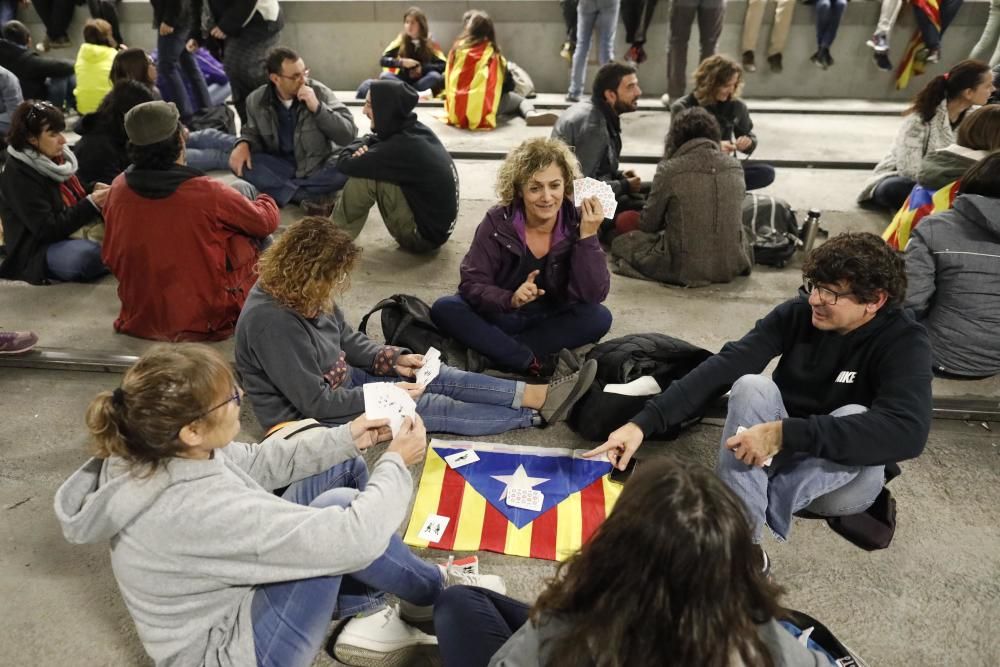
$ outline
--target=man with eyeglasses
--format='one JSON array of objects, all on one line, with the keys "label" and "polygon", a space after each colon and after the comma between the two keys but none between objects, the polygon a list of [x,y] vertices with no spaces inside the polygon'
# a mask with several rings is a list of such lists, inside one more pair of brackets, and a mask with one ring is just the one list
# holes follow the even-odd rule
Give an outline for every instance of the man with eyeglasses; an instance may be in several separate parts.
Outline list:
[{"label": "man with eyeglasses", "polygon": [[[801,295],[774,308],[743,338],[726,344],[721,350],[646,404],[643,410],[587,456],[606,453],[614,465],[623,470],[644,440],[699,413],[717,392],[731,386],[726,423],[722,434],[717,473],[746,504],[755,543],[761,542],[765,522],[780,539],[787,539],[793,514],[803,510],[822,516],[842,516],[863,513],[881,493],[887,469],[891,477],[899,472],[896,462],[919,456],[926,442],[931,422],[931,352],[927,332],[902,305],[907,286],[903,260],[875,234],[850,232],[831,239],[808,255],[803,267],[804,283]],[[760,374],[775,357],[781,357],[770,379]],[[768,558],[760,551],[764,567]]]},{"label": "man with eyeglasses", "polygon": [[336,153],[356,138],[357,130],[351,113],[327,86],[311,78],[303,60],[293,49],[278,46],[269,52],[266,61],[269,83],[255,90],[248,96],[246,106],[247,119],[229,159],[230,168],[237,176],[251,183],[260,191],[271,195],[282,208],[291,202],[299,204],[306,214],[329,216],[332,211],[336,193],[344,186],[346,178],[336,167]]}]

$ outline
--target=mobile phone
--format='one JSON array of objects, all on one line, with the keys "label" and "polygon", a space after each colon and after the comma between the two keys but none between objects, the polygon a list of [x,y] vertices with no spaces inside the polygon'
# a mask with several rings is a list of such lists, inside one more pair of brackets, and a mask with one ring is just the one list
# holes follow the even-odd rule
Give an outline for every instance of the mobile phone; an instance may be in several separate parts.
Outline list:
[{"label": "mobile phone", "polygon": [[624,485],[625,483],[634,471],[638,463],[638,459],[633,457],[626,466],[625,470],[621,470],[616,467],[612,469],[609,478],[611,482]]}]

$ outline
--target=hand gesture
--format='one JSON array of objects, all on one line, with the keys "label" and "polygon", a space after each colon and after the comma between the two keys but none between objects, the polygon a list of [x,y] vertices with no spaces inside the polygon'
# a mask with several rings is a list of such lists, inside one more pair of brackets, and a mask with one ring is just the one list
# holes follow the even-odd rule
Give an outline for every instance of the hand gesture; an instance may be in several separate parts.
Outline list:
[{"label": "hand gesture", "polygon": [[747,136],[741,136],[736,139],[735,144],[735,148],[740,151],[745,153],[751,148],[753,141]]},{"label": "hand gesture", "polygon": [[174,28],[164,22],[160,22],[159,29],[158,31],[160,36],[168,36],[174,32]]},{"label": "hand gesture", "polygon": [[388,419],[378,419],[374,420],[368,419],[363,414],[349,423],[349,427],[352,438],[355,442],[356,447],[360,450],[364,450],[378,443],[390,440],[392,436]]},{"label": "hand gesture", "polygon": [[90,196],[91,200],[99,209],[103,208],[110,191],[110,187],[106,184],[102,183],[96,183],[93,191]]},{"label": "hand gesture", "polygon": [[527,277],[524,283],[521,284],[511,297],[511,305],[515,308],[519,308],[537,299],[545,294],[545,290],[538,287],[534,282],[541,270],[533,270]]},{"label": "hand gesture", "polygon": [[229,166],[232,172],[238,177],[242,177],[244,168],[253,169],[249,144],[245,142],[240,142],[232,150],[229,160]]},{"label": "hand gesture", "polygon": [[310,86],[304,84],[299,89],[296,96],[299,101],[305,104],[310,112],[315,113],[318,109],[320,104],[314,89]]},{"label": "hand gesture", "polygon": [[630,422],[611,433],[605,443],[583,454],[587,458],[591,458],[605,453],[613,466],[624,471],[632,457],[643,441],[644,435],[640,428],[633,423]]},{"label": "hand gesture", "polygon": [[197,51],[199,47],[199,44],[197,40],[193,38],[189,38],[186,43],[185,47],[188,52],[193,53]]},{"label": "hand gesture", "polygon": [[363,144],[352,154],[352,157],[356,158],[361,156],[368,152],[369,149],[368,146]]},{"label": "hand gesture", "polygon": [[228,36],[218,27],[213,27],[210,31],[210,35],[215,38],[221,40],[225,40]]},{"label": "hand gesture", "polygon": [[781,449],[783,432],[781,421],[773,421],[755,425],[729,438],[726,442],[726,448],[733,452],[737,459],[748,465],[762,467],[767,460],[777,454]]},{"label": "hand gesture", "polygon": [[641,178],[632,170],[628,170],[623,173],[628,182],[629,190],[630,193],[638,193],[641,189]]},{"label": "hand gesture", "polygon": [[411,378],[415,378],[415,369],[421,368],[424,364],[424,355],[414,354],[399,355],[395,369],[396,373],[402,377]]},{"label": "hand gesture", "polygon": [[583,200],[581,204],[581,212],[580,235],[581,239],[596,235],[605,217],[602,204],[597,196],[592,196]]},{"label": "hand gesture", "polygon": [[736,147],[734,143],[726,140],[720,141],[720,147],[723,152],[731,154],[735,153]]},{"label": "hand gesture", "polygon": [[426,453],[427,443],[426,431],[422,420],[418,414],[412,418],[408,417],[404,418],[401,427],[389,446],[386,452],[394,452],[400,455],[407,466],[413,465],[423,460]]},{"label": "hand gesture", "polygon": [[422,396],[426,387],[421,384],[413,382],[397,382],[395,385],[405,390],[415,402]]}]

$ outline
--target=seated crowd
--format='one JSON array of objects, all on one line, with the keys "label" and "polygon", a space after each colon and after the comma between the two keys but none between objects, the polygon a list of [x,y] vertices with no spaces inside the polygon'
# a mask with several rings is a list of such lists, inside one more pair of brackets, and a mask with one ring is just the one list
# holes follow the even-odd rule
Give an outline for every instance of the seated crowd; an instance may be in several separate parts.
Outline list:
[{"label": "seated crowd", "polygon": [[[745,68],[705,43],[690,95],[675,95],[662,158],[650,183],[622,167],[622,115],[636,110],[641,93],[636,66],[603,58],[590,96],[555,116],[540,113],[518,91],[488,14],[472,9],[447,56],[431,37],[426,14],[407,9],[402,31],[381,55],[382,74],[357,89],[371,130],[360,137],[352,114],[294,50],[277,44],[283,18],[277,2],[258,2],[248,18],[208,0],[209,35],[227,42],[225,65],[242,125],[239,135],[192,127],[211,102],[186,42],[202,35],[201,2],[154,5],[168,101],[162,97],[155,65],[143,49],[121,47],[109,23],[91,20],[76,72],[33,52],[17,21],[3,25],[0,62],[37,93],[10,102],[5,166],[0,174],[0,210],[6,247],[0,277],[37,284],[115,276],[121,306],[114,331],[159,341],[126,372],[118,388],[95,396],[86,415],[94,455],[59,488],[54,504],[65,537],[73,543],[111,543],[112,570],[145,649],[157,664],[311,666],[334,619],[349,619],[328,648],[345,665],[395,664],[417,647],[438,645],[445,667],[536,664],[831,665],[786,629],[763,530],[787,541],[796,515],[855,516],[871,508],[904,461],[921,455],[929,434],[933,376],[984,377],[1000,372],[995,341],[1000,312],[1000,107],[985,106],[995,87],[988,64],[968,59],[927,84],[913,102],[895,143],[858,198],[896,212],[916,188],[952,188],[948,205],[913,226],[903,254],[870,232],[835,235],[805,255],[800,290],[659,394],[584,455],[625,471],[643,443],[678,430],[722,391],[730,394],[714,470],[657,456],[630,479],[608,518],[530,605],[508,597],[502,578],[418,559],[397,534],[414,494],[410,467],[424,460],[428,434],[489,435],[563,422],[596,380],[597,360],[567,368],[570,351],[599,342],[612,327],[611,273],[689,287],[729,282],[752,272],[753,251],[741,208],[747,191],[773,183],[773,166],[743,159],[758,147],[747,105],[739,99]],[[374,206],[400,251],[428,255],[449,241],[460,215],[459,176],[448,150],[414,112],[420,98],[441,94],[452,126],[488,129],[505,113],[554,129],[512,148],[497,171],[496,195],[464,253],[454,293],[438,297],[429,312],[439,331],[468,348],[468,371],[445,364],[428,385],[417,380],[424,352],[378,342],[352,327],[340,304],[364,251],[356,242]],[[392,435],[388,421],[366,418],[364,385],[387,382],[410,394],[417,411]],[[843,2],[824,2],[816,61],[827,68]],[[478,81],[493,110],[475,117],[460,114],[458,79]],[[597,196],[577,197],[575,181],[586,176],[608,184],[619,206],[610,217]],[[267,435],[262,445],[236,442],[244,398]],[[605,2],[579,3],[580,25],[600,33]],[[81,139],[71,150],[63,133],[74,87]],[[216,350],[185,341],[217,341],[235,335],[235,372]],[[570,95],[579,97],[587,53],[575,53]],[[281,208],[294,203],[306,214],[277,234]],[[0,331],[0,351],[36,342]],[[633,27],[630,54],[643,59],[644,28]],[[221,167],[238,177],[227,185],[203,172]],[[365,451],[388,442],[369,472]],[[108,81],[80,75],[99,61]]]}]

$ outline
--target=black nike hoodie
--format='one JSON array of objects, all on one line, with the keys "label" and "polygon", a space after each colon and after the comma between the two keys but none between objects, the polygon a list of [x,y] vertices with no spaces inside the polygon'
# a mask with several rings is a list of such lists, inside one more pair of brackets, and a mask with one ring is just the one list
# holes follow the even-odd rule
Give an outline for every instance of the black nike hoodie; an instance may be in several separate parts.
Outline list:
[{"label": "black nike hoodie", "polygon": [[[426,241],[439,245],[447,241],[453,230],[457,217],[459,198],[459,180],[453,160],[432,130],[418,121],[413,111],[419,96],[412,87],[398,80],[378,80],[370,88],[374,132],[360,138],[343,149],[338,156],[337,166],[340,171],[349,176],[393,183],[400,187],[413,214],[419,234]],[[352,156],[363,144],[369,151],[357,157]]]}]

